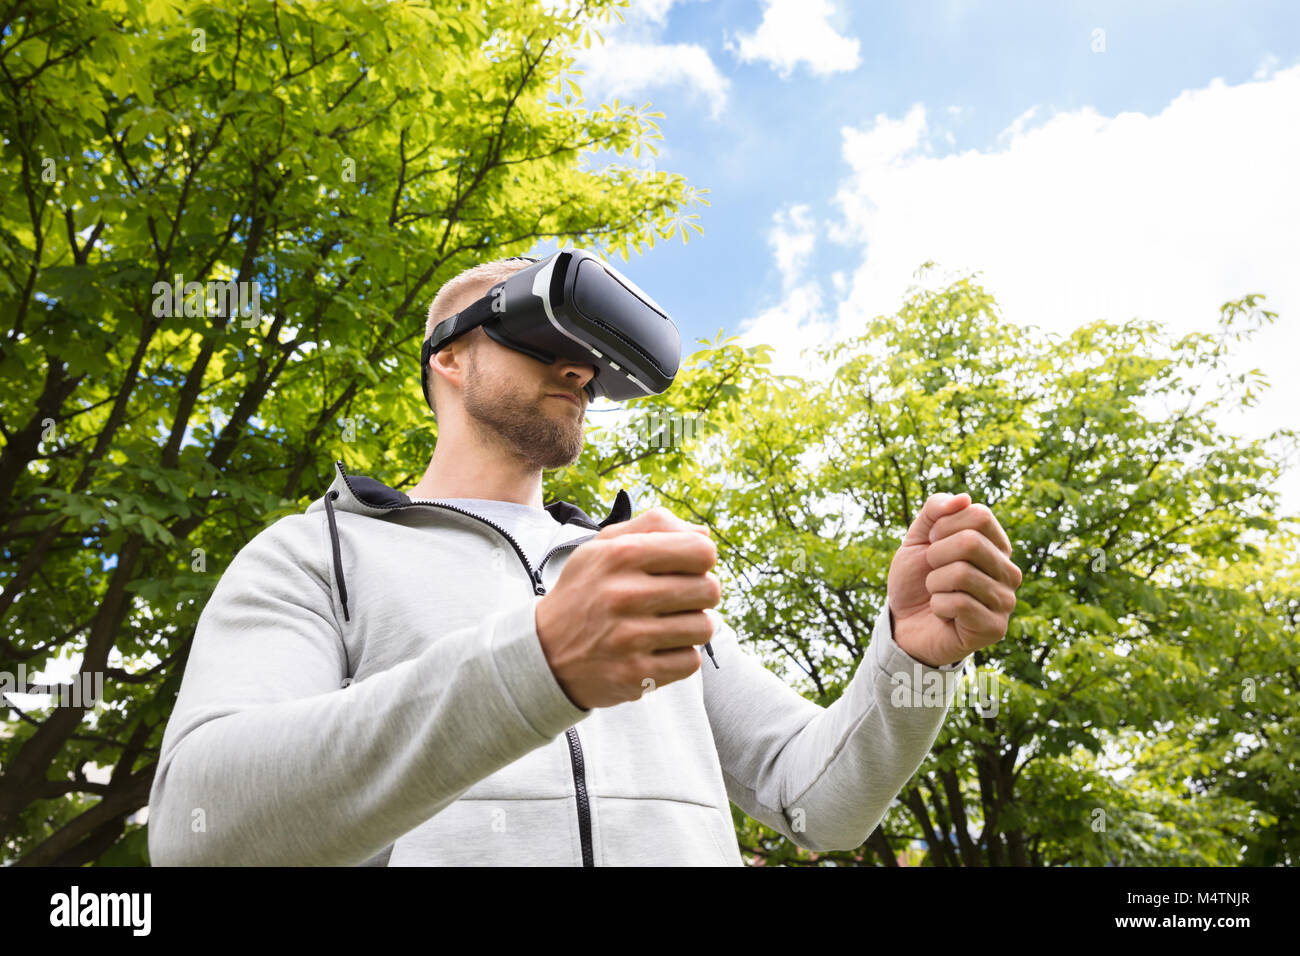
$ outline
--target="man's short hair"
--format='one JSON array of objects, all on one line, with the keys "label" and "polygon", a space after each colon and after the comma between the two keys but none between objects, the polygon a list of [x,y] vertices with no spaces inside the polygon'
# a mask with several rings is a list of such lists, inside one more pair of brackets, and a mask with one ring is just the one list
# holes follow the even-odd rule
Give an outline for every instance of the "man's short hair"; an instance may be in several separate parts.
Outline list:
[{"label": "man's short hair", "polygon": [[[481,263],[464,270],[442,285],[432,300],[428,313],[425,332],[422,342],[430,337],[438,324],[467,306],[484,294],[494,284],[525,268],[535,264],[527,259],[515,258],[504,258]],[[429,375],[427,400],[432,407],[435,421],[437,417],[436,402],[433,375]],[[480,325],[461,337],[465,340],[475,341],[486,336]]]}]

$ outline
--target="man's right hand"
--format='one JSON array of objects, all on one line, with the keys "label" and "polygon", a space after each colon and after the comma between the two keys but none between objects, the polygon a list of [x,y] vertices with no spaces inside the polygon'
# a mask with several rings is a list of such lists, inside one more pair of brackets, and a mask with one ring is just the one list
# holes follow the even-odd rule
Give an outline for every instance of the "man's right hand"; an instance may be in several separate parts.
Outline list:
[{"label": "man's right hand", "polygon": [[698,646],[712,639],[712,623],[704,610],[720,602],[720,582],[711,572],[718,554],[705,526],[685,522],[660,506],[630,520],[605,527],[596,537],[580,545],[568,559],[556,584],[536,605],[535,625],[544,653],[557,682],[576,706],[586,709],[611,706],[639,698],[648,687],[659,687],[690,676],[702,665]]}]

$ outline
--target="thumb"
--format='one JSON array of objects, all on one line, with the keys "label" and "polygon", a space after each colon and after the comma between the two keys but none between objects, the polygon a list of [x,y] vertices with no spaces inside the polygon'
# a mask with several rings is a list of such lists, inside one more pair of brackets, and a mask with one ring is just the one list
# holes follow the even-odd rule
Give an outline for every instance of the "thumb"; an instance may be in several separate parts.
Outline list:
[{"label": "thumb", "polygon": [[696,531],[709,535],[708,525],[690,523],[678,517],[666,508],[657,506],[629,520],[609,525],[602,529],[598,536],[605,538],[617,536],[624,534],[662,531],[667,532]]},{"label": "thumb", "polygon": [[929,544],[929,534],[935,523],[940,517],[960,511],[971,503],[971,498],[967,493],[963,492],[955,496],[945,492],[941,492],[932,495],[928,498],[906,533],[903,545]]}]

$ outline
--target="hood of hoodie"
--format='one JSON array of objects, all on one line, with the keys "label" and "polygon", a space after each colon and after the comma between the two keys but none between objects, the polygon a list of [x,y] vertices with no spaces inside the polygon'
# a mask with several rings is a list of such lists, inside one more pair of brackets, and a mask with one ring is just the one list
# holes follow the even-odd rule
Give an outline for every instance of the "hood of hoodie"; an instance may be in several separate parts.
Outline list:
[{"label": "hood of hoodie", "polygon": [[[334,480],[324,495],[306,509],[308,514],[324,508],[327,516],[335,577],[346,621],[350,619],[340,543],[334,512],[343,511],[382,519],[398,510],[410,508],[441,507],[462,514],[469,514],[456,507],[422,499],[414,500],[407,495],[373,478],[349,474],[341,460],[336,460]],[[608,525],[628,520],[632,511],[630,498],[624,489],[619,489],[608,515],[598,523],[577,505],[559,499],[543,507],[560,525],[573,530],[565,540],[571,540],[597,533]],[[506,536],[527,565],[527,561],[519,547],[508,534]],[[478,516],[470,516],[478,520],[485,520]]]}]

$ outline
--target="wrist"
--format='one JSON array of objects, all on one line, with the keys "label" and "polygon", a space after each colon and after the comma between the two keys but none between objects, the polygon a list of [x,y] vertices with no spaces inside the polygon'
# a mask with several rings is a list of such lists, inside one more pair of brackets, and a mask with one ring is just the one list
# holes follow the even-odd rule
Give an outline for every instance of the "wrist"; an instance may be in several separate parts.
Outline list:
[{"label": "wrist", "polygon": [[899,620],[893,613],[891,606],[888,611],[889,615],[891,634],[895,644],[911,659],[927,667],[936,668],[952,663],[947,661],[940,661],[936,662],[928,655],[920,651],[913,646],[915,642],[911,638],[913,626],[908,619]]},{"label": "wrist", "polygon": [[562,676],[560,664],[546,636],[551,634],[548,614],[549,606],[544,597],[535,604],[534,613],[534,628],[547,666],[556,683],[574,706],[584,710],[590,709],[578,700],[570,683]]}]

